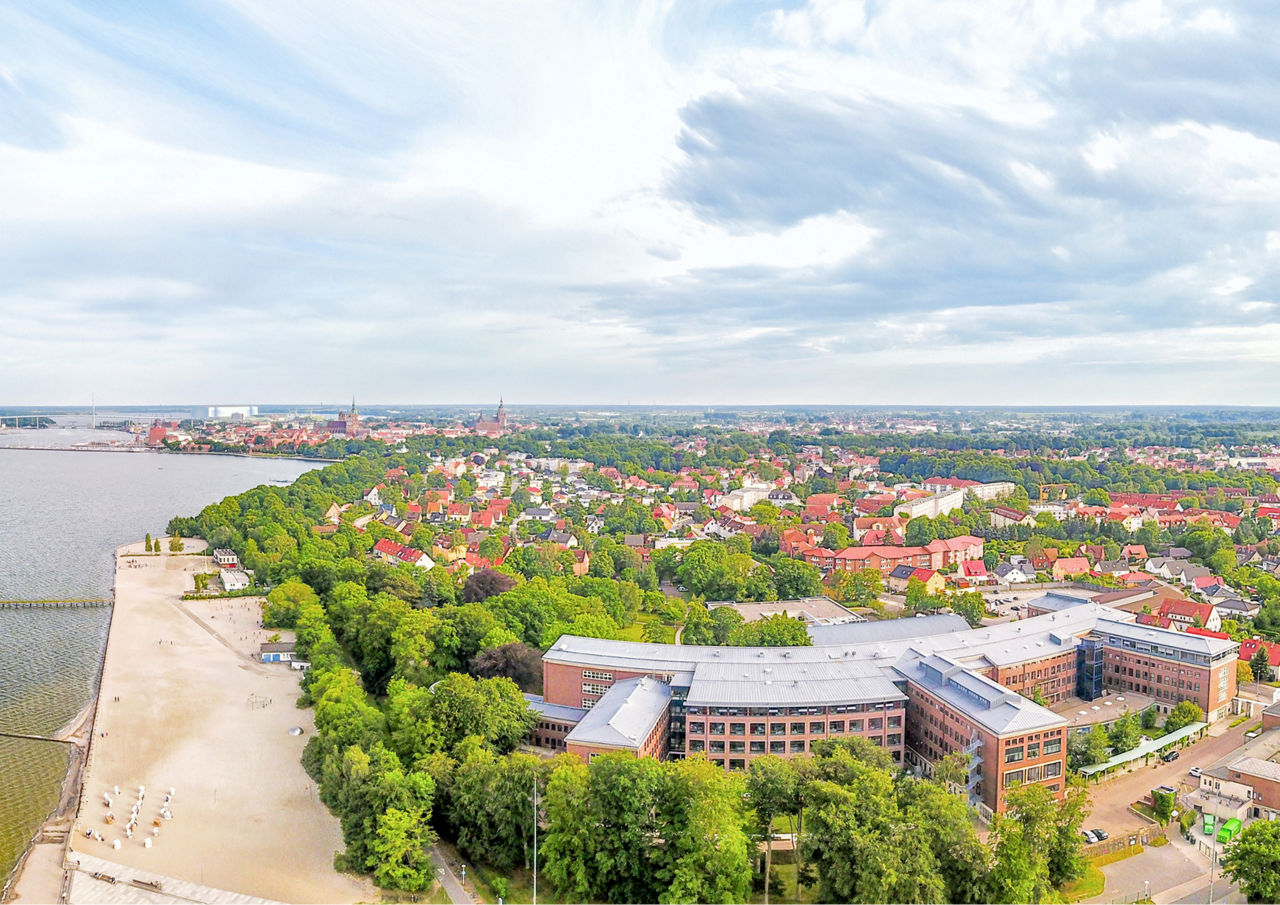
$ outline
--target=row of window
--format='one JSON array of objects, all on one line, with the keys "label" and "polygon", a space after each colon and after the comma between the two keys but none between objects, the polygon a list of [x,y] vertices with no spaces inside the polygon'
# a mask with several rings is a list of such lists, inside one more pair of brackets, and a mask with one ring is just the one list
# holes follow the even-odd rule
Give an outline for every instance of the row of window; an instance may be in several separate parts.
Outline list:
[{"label": "row of window", "polygon": [[745,708],[688,706],[687,713],[694,716],[756,717],[773,716],[799,716],[833,714],[864,713],[901,709],[905,706],[902,701],[844,704],[825,707],[814,706],[804,707],[755,707]]},{"label": "row of window", "polygon": [[[712,740],[708,742],[701,739],[689,739],[688,744],[688,752],[692,754],[700,753],[723,754],[749,753],[755,755],[762,755],[766,753],[777,755],[796,754],[805,754],[810,743],[805,740],[775,741],[766,742],[762,741],[734,741]],[[900,733],[891,733],[883,740],[879,737],[871,737],[872,743],[878,746],[886,745],[892,748],[901,745],[902,737]]]},{"label": "row of window", "polygon": [[[753,736],[771,736],[837,733],[845,733],[847,723],[849,732],[862,732],[865,726],[868,731],[879,731],[886,727],[886,719],[881,717],[865,719],[799,722],[745,723],[736,722],[727,724],[729,736],[745,736],[748,732]],[[726,723],[717,721],[706,723],[702,721],[688,721],[686,730],[690,734],[705,734],[709,730],[709,735],[726,735]],[[895,715],[887,718],[887,728],[900,729],[903,724],[903,716]]]},{"label": "row of window", "polygon": [[1062,761],[1055,761],[1041,765],[1034,765],[1021,769],[1009,771],[1004,774],[1004,784],[1006,788],[1015,783],[1029,783],[1047,779],[1056,778],[1062,776]]},{"label": "row of window", "polygon": [[[727,762],[729,771],[742,771],[746,769],[746,760],[738,758],[730,758]],[[708,762],[722,768],[727,764],[725,759],[711,757]],[[900,762],[902,758],[900,750],[893,750],[891,753],[893,761]],[[593,753],[590,758],[594,759],[597,756]]]},{"label": "row of window", "polygon": [[1043,755],[1059,754],[1062,749],[1062,742],[1060,738],[1051,738],[1044,741],[1043,746],[1039,743],[1032,743],[1025,746],[1012,746],[1005,749],[1005,764],[1020,762],[1024,759],[1036,759]]}]

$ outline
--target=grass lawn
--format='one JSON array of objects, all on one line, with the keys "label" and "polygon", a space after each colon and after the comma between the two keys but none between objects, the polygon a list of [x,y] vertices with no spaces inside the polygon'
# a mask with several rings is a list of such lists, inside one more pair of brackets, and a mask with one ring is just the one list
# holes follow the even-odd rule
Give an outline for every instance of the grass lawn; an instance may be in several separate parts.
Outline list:
[{"label": "grass lawn", "polygon": [[[796,886],[797,866],[793,863],[785,864],[775,862],[773,866],[775,874],[779,880],[779,886],[772,887],[770,891],[770,904],[784,905],[788,903],[812,903],[817,901],[817,886],[806,887],[798,899]],[[763,890],[752,894],[750,901],[754,903],[760,903],[764,901]]]},{"label": "grass lawn", "polygon": [[1090,862],[1087,866],[1083,876],[1064,885],[1060,891],[1065,901],[1071,903],[1097,896],[1103,892],[1105,885],[1105,876],[1095,863]]}]

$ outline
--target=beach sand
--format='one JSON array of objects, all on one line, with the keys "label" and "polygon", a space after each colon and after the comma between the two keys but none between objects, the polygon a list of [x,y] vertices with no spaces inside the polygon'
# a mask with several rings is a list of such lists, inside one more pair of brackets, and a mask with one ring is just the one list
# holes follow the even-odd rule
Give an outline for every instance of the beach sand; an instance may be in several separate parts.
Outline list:
[{"label": "beach sand", "polygon": [[[380,895],[368,880],[334,871],[333,854],[343,847],[338,822],[318,800],[314,784],[299,764],[302,749],[314,732],[311,710],[297,709],[298,674],[286,665],[256,663],[257,645],[271,634],[258,628],[258,598],[181,602],[180,593],[193,587],[193,573],[210,569],[208,558],[177,555],[141,556],[141,543],[118,550],[114,609],[88,765],[68,861],[82,853],[157,875],[242,894],[285,902],[376,902]],[[172,786],[171,820],[162,820],[151,850],[142,846]],[[147,787],[132,840],[125,838],[124,826],[140,785]],[[91,900],[91,883],[78,884],[73,872],[70,901]],[[107,826],[103,795],[118,785],[121,795],[112,794],[115,823]],[[32,886],[21,891],[25,901],[40,901]],[[84,837],[86,828],[102,833],[105,843]],[[204,547],[201,541],[187,541],[187,553]],[[42,874],[33,862],[25,874]],[[288,733],[295,725],[304,731],[296,737]]]}]

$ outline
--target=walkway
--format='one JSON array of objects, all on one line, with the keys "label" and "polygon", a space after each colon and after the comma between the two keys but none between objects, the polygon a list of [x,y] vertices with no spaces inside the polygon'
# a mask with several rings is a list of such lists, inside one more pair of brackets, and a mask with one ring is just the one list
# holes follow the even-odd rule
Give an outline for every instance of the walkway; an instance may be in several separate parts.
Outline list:
[{"label": "walkway", "polygon": [[457,905],[472,905],[475,901],[467,891],[447,863],[438,846],[433,846],[431,852],[433,862],[436,868],[436,876],[443,886],[451,902]]}]

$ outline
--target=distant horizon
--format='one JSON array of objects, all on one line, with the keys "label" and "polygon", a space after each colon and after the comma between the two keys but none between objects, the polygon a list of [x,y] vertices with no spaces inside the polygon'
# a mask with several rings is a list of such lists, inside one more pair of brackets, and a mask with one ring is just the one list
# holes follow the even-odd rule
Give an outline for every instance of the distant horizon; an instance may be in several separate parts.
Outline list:
[{"label": "distant horizon", "polygon": [[[641,410],[664,409],[699,411],[784,411],[848,412],[867,411],[891,412],[906,411],[936,412],[941,410],[972,411],[1047,412],[1058,411],[1106,411],[1145,410],[1251,412],[1280,411],[1280,405],[1261,405],[1214,403],[969,403],[941,402],[907,403],[824,403],[820,402],[756,403],[671,402],[667,403],[573,402],[504,402],[508,410],[546,409],[619,410]],[[172,403],[96,403],[97,411],[178,411],[213,405],[258,407],[259,415],[302,414],[308,411],[346,411],[351,402],[294,403],[290,402],[219,402],[195,401]],[[498,402],[363,402],[356,401],[357,410],[382,411],[438,409],[449,410],[497,409]],[[89,413],[94,406],[75,403],[0,403],[0,411],[7,415],[38,412]]]}]

